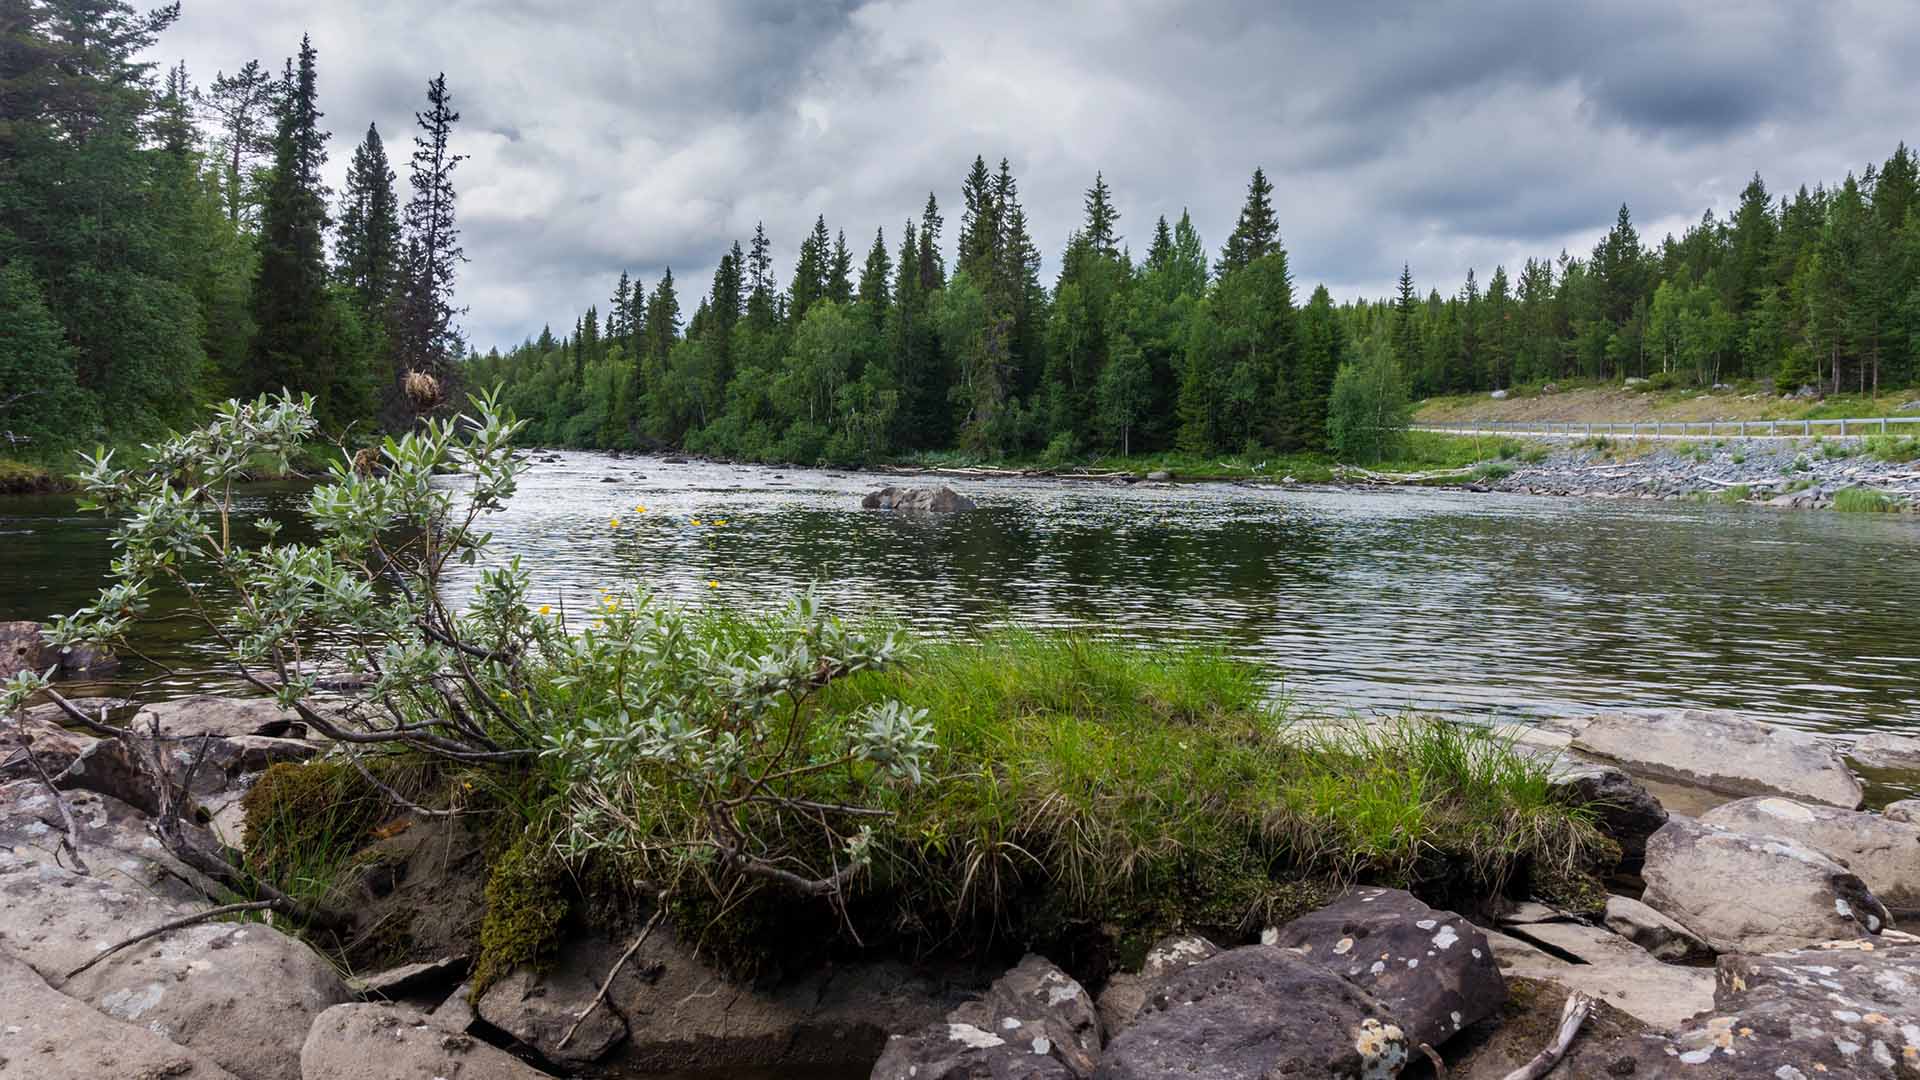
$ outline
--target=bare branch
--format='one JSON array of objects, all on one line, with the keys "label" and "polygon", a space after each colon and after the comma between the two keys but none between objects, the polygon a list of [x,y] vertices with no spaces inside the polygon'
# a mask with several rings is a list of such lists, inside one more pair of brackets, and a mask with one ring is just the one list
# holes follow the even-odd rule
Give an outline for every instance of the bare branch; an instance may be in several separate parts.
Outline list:
[{"label": "bare branch", "polygon": [[274,908],[275,902],[270,900],[226,904],[171,921],[122,941],[102,951],[78,967],[67,973],[65,979],[70,980],[116,953],[139,943],[175,930],[205,922],[225,915],[250,911],[269,910]]}]

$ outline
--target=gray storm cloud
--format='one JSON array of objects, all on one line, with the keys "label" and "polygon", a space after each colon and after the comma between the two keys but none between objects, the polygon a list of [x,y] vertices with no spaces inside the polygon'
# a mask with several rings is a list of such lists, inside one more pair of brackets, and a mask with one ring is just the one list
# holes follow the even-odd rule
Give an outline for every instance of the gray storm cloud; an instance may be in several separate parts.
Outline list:
[{"label": "gray storm cloud", "polygon": [[924,2],[570,4],[473,0],[443,4],[190,0],[154,58],[185,61],[198,81],[257,56],[275,64],[313,33],[337,187],[353,142],[376,122],[401,173],[427,78],[444,69],[461,113],[460,212],[469,259],[459,291],[474,344],[506,346],[605,298],[622,268],[651,285],[670,264],[686,295],[703,288],[719,254],[763,220],[784,265],[818,213],[859,252],[883,226],[890,242],[932,189],[957,228],[959,180],[975,154],[1010,159],[1048,264],[1080,217],[1082,191],[1103,171],[1123,214],[1120,230],[1142,249],[1155,217],[1189,208],[1209,245],[1225,239],[1254,165],[1267,169],[1298,282],[1328,284],[1339,297],[1385,294],[1406,260],[1422,286],[1452,291],[1468,270],[1588,247],[1626,201],[1650,239],[1729,206],[1755,169],[1778,191],[1839,178],[1887,155],[1906,134],[1917,73],[1900,59],[1920,43],[1920,9],[1893,3],[1428,3],[1418,5]]}]

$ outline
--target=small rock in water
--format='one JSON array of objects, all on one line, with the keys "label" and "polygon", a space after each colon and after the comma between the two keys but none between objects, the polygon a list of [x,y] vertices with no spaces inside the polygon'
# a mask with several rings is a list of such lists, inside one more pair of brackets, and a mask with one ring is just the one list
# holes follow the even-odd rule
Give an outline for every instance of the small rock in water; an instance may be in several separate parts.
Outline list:
[{"label": "small rock in water", "polygon": [[1172,479],[1171,473],[1164,470],[1157,470],[1148,473],[1146,479],[1150,481],[1168,481]]},{"label": "small rock in water", "polygon": [[862,508],[928,513],[948,513],[976,509],[976,504],[970,499],[944,486],[936,488],[904,488],[891,485],[864,496]]},{"label": "small rock in water", "polygon": [[619,482],[619,478],[612,476],[603,476],[600,480],[601,483],[610,484],[617,483]]}]

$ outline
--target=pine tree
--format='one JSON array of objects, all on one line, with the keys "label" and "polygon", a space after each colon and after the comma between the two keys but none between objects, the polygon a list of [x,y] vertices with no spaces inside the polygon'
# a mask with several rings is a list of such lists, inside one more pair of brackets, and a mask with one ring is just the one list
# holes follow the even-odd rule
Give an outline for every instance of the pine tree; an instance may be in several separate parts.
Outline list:
[{"label": "pine tree", "polygon": [[775,320],[775,288],[772,266],[771,246],[762,223],[757,223],[751,244],[747,265],[747,277],[749,292],[746,317],[755,330],[762,332],[770,330]]},{"label": "pine tree", "polygon": [[217,144],[226,171],[223,186],[230,223],[237,226],[252,219],[260,203],[254,193],[261,187],[257,174],[274,155],[273,129],[280,86],[257,59],[248,61],[232,77],[218,72],[206,95],[198,100],[222,128]]},{"label": "pine tree", "polygon": [[428,111],[417,113],[411,176],[413,194],[405,212],[410,256],[395,343],[396,364],[389,416],[390,425],[401,418],[405,398],[398,389],[407,372],[421,372],[434,376],[442,385],[443,401],[454,402],[455,363],[464,350],[454,319],[458,313],[452,302],[458,265],[466,260],[456,221],[456,195],[453,184],[453,172],[466,155],[452,153],[449,140],[461,114],[453,110],[443,72],[428,83]]},{"label": "pine tree", "polygon": [[802,240],[795,266],[793,281],[788,291],[787,315],[791,325],[797,327],[813,304],[826,296],[828,263],[831,257],[828,232],[823,215],[817,217],[813,230]]},{"label": "pine tree", "polygon": [[1120,239],[1115,230],[1120,214],[1112,205],[1110,191],[1104,181],[1103,175],[1097,172],[1095,184],[1084,193],[1084,204],[1086,223],[1084,229],[1088,244],[1095,253],[1111,258],[1119,258],[1118,243]]},{"label": "pine tree", "polygon": [[632,297],[632,282],[628,272],[623,269],[617,282],[614,293],[610,300],[607,335],[611,341],[624,342],[629,334],[631,323]]},{"label": "pine tree", "polygon": [[997,198],[983,157],[977,156],[962,186],[963,209],[956,266],[957,272],[966,273],[981,289],[990,289],[997,272],[997,260],[1002,237],[1001,202]]},{"label": "pine tree", "polygon": [[892,269],[892,264],[885,245],[883,230],[876,229],[875,238],[864,263],[858,287],[858,299],[867,312],[876,331],[883,326],[892,299],[889,279]]},{"label": "pine tree", "polygon": [[929,294],[944,287],[946,283],[944,257],[940,247],[940,233],[943,223],[934,194],[930,191],[921,218],[918,237],[919,244],[917,256],[920,289],[923,294]]},{"label": "pine tree", "polygon": [[1393,331],[1393,351],[1404,372],[1418,370],[1422,359],[1419,322],[1418,303],[1409,264],[1403,264],[1394,308]]},{"label": "pine tree", "polygon": [[844,231],[836,233],[832,254],[827,267],[825,283],[825,296],[841,305],[849,304],[852,294],[851,254],[846,244]]},{"label": "pine tree", "polygon": [[1223,276],[1245,266],[1273,250],[1279,242],[1278,224],[1271,203],[1272,188],[1261,169],[1256,167],[1249,183],[1248,194],[1235,227],[1223,249],[1215,269],[1216,275]]},{"label": "pine tree", "polygon": [[390,168],[377,128],[370,124],[364,140],[355,148],[346,182],[335,259],[335,278],[349,290],[362,323],[369,328],[384,327],[389,318],[399,279],[400,245],[399,208],[394,186],[396,176]]}]

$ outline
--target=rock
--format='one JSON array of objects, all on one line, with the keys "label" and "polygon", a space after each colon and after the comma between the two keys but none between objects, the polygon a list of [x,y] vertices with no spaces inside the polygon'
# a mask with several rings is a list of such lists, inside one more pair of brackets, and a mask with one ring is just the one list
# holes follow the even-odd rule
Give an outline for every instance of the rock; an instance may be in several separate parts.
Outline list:
[{"label": "rock", "polygon": [[43,673],[58,664],[57,655],[43,643],[41,623],[33,621],[0,622],[0,680],[9,679],[20,672],[29,670]]},{"label": "rock", "polygon": [[1171,481],[1172,475],[1169,471],[1163,470],[1156,470],[1148,473],[1145,478],[1149,481]]},{"label": "rock", "polygon": [[1920,772],[1920,738],[1884,733],[1871,733],[1856,740],[1846,755],[1860,765],[1868,768]]},{"label": "rock", "polygon": [[70,646],[63,650],[52,650],[57,657],[60,678],[76,680],[103,677],[119,669],[120,660],[117,654],[107,647],[82,643]]},{"label": "rock", "polygon": [[[1725,1080],[1738,1074],[1716,1065],[1698,1066],[1681,1070],[1677,1046],[1637,1018],[1598,998],[1564,1058],[1547,1074],[1553,1080],[1618,1080],[1629,1077],[1650,1080],[1679,1075],[1689,1080]],[[1497,1018],[1467,1033],[1446,1055],[1451,1075],[1459,1080],[1503,1080],[1535,1057],[1553,1038],[1569,990],[1564,986],[1541,979],[1510,978],[1508,1002]]]},{"label": "rock", "polygon": [[476,1021],[477,1015],[471,1002],[472,983],[468,981],[461,984],[434,1008],[430,1012],[437,1025],[453,1030],[465,1031]]},{"label": "rock", "polygon": [[255,923],[205,923],[177,930],[118,953],[61,985],[61,990],[114,1017],[139,1024],[201,1052],[235,1074],[254,1080],[298,1080],[302,1044],[315,1017],[351,996],[330,965],[308,947],[268,926]]},{"label": "rock", "polygon": [[1821,1076],[1907,1079],[1920,1074],[1920,946],[1869,948],[1864,942],[1849,947],[1792,951],[1774,955],[1739,955],[1720,958],[1715,1009],[1674,1036],[1682,1064],[1710,1063],[1732,1068],[1734,1076],[1810,1080]]},{"label": "rock", "polygon": [[1668,812],[1648,790],[1622,770],[1614,766],[1564,759],[1555,763],[1550,776],[1551,789],[1556,799],[1568,804],[1592,806],[1599,830],[1620,845],[1622,853],[1620,870],[1635,873],[1644,861],[1646,840],[1668,820]]},{"label": "rock", "polygon": [[1717,807],[1701,817],[1701,822],[1744,832],[1783,837],[1797,841],[1837,861],[1860,878],[1888,909],[1895,913],[1920,913],[1920,825],[1890,819],[1882,815],[1807,804],[1776,797],[1742,799]]},{"label": "rock", "polygon": [[1490,392],[1489,397],[1493,400],[1500,401],[1507,400],[1509,396],[1508,391],[1504,389],[1498,389]]},{"label": "rock", "polygon": [[689,463],[685,457],[675,457],[669,457],[662,459],[662,463],[668,465],[684,465]]},{"label": "rock", "polygon": [[348,980],[349,989],[363,998],[378,999],[393,999],[436,991],[444,992],[446,987],[464,978],[472,960],[468,955],[456,955],[423,962],[411,963],[369,975]]},{"label": "rock", "polygon": [[1624,380],[1624,386],[1631,387],[1643,386],[1648,385],[1649,380],[1643,377],[1630,377]]},{"label": "rock", "polygon": [[605,484],[616,484],[620,482],[619,477],[609,476],[602,476],[599,482]]},{"label": "rock", "polygon": [[1696,935],[1681,924],[1638,900],[1622,896],[1610,896],[1606,905],[1604,921],[1607,928],[1646,951],[1660,961],[1676,962],[1712,955],[1712,949]]},{"label": "rock", "polygon": [[136,1080],[180,1077],[186,1080],[235,1080],[234,1075],[202,1053],[181,1046],[142,1025],[115,1020],[50,987],[40,975],[20,960],[0,951],[0,1079],[19,1080]]},{"label": "rock", "polygon": [[[160,922],[201,904],[212,884],[169,854],[149,830],[147,815],[118,800],[85,790],[64,794],[79,834],[78,849],[92,874],[74,874],[70,857],[59,849],[65,828],[58,807],[38,781],[17,781],[0,786],[0,895],[9,898],[0,907],[0,943],[40,968],[29,939],[81,949],[64,971],[93,955],[89,929],[117,921],[120,912]],[[109,896],[104,908],[91,908],[77,898],[98,893]],[[76,898],[76,910],[66,911],[58,897],[70,894]],[[107,929],[107,944],[146,926],[136,926],[119,935]],[[89,914],[114,913],[102,921]],[[15,939],[9,929],[25,936]]]},{"label": "rock", "polygon": [[1101,1080],[1154,1080],[1175,1075],[1193,1080],[1253,1080],[1272,1076],[1393,1078],[1408,1061],[1409,1041],[1384,1004],[1326,968],[1293,951],[1265,944],[1236,948],[1170,974],[1156,986],[1138,1020],[1109,1043],[1094,1075]]},{"label": "rock", "polygon": [[171,735],[191,735],[206,734],[227,737],[256,734],[285,735],[290,727],[304,732],[305,727],[297,712],[280,708],[273,699],[264,697],[242,698],[207,695],[197,695],[145,706],[133,723],[144,729],[150,717],[158,720],[161,732]]},{"label": "rock", "polygon": [[917,1030],[938,1019],[966,998],[927,973],[896,963],[851,964],[818,971],[770,989],[737,985],[703,962],[664,925],[658,925],[613,981],[606,1008],[597,1009],[563,1050],[557,1042],[592,996],[626,943],[581,939],[564,946],[546,975],[514,971],[489,988],[476,1004],[478,1015],[559,1064],[570,1065],[604,1057],[603,1068],[630,1073],[671,1072],[697,1059],[705,1068],[780,1067],[870,1067],[891,1034]]},{"label": "rock", "polygon": [[1883,809],[1883,814],[1888,820],[1916,824],[1920,824],[1920,799],[1898,801],[1889,804]]},{"label": "rock", "polygon": [[981,1077],[1070,1077],[1084,1080],[1091,1076],[1102,1046],[1101,1027],[1093,999],[1079,983],[1040,956],[1029,954],[978,999],[960,1006],[912,1036],[892,1036],[871,1073],[872,1080],[936,1080]]},{"label": "rock", "polygon": [[1549,982],[1564,989],[1583,991],[1655,1028],[1670,1029],[1713,1005],[1713,976],[1709,969],[1662,963],[1644,949],[1607,931],[1571,921],[1510,927],[1510,933],[1485,932],[1499,966],[1509,980],[1517,977]]},{"label": "rock", "polygon": [[1632,772],[1705,788],[1733,796],[1781,794],[1853,809],[1863,804],[1861,785],[1836,754],[1809,734],[1776,727],[1728,712],[1684,709],[1597,715],[1572,741],[1572,749],[1619,762]]},{"label": "rock", "polygon": [[1221,950],[1208,939],[1194,935],[1179,935],[1162,938],[1146,955],[1139,971],[1134,973],[1125,972],[1113,975],[1097,999],[1096,1006],[1105,1035],[1109,1040],[1131,1023],[1145,1004],[1147,992],[1156,981],[1178,970],[1217,955]]},{"label": "rock", "polygon": [[1644,874],[1647,884],[1643,902],[1685,925],[1718,952],[1773,951],[1829,940],[1877,934],[1890,923],[1888,912],[1859,877],[1828,857],[1792,839],[1744,833],[1688,819],[1674,818],[1649,840]]},{"label": "rock", "polygon": [[66,730],[37,708],[28,710],[18,723],[0,729],[0,780],[38,778],[23,749],[24,742],[30,740],[41,766],[51,776],[57,776],[89,747],[98,741],[95,737]]},{"label": "rock", "polygon": [[494,1080],[540,1080],[548,1075],[491,1046],[415,1010],[393,1005],[357,1003],[333,1006],[318,1016],[307,1034],[300,1055],[301,1076],[306,1080]]},{"label": "rock", "polygon": [[976,509],[976,504],[970,499],[953,491],[950,487],[926,488],[908,488],[889,485],[864,497],[861,506],[866,509],[880,509],[927,513],[948,513]]},{"label": "rock", "polygon": [[1363,887],[1349,892],[1328,906],[1281,926],[1275,944],[1300,951],[1368,992],[1387,1006],[1412,1045],[1424,1043],[1437,1047],[1467,1026],[1497,1012],[1505,998],[1504,982],[1483,933],[1453,912],[1434,910],[1405,891]]}]

